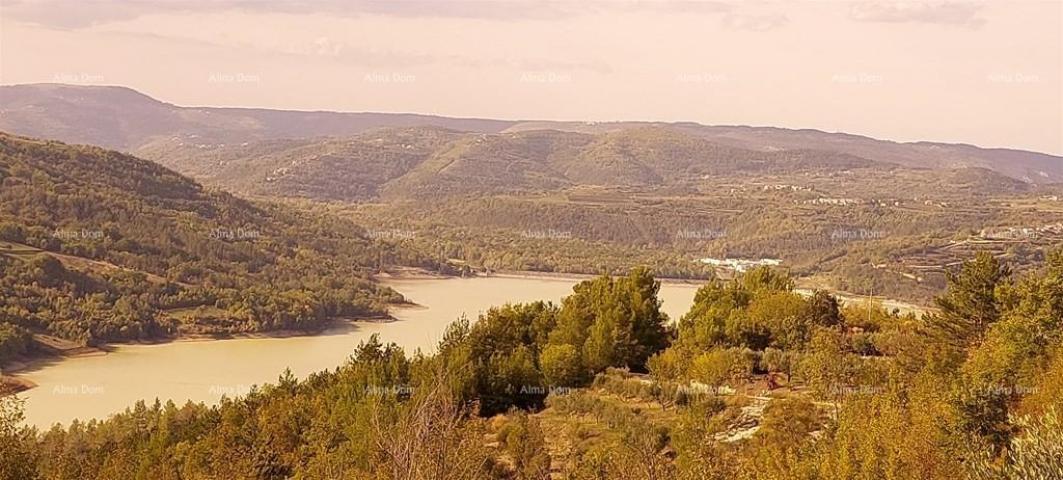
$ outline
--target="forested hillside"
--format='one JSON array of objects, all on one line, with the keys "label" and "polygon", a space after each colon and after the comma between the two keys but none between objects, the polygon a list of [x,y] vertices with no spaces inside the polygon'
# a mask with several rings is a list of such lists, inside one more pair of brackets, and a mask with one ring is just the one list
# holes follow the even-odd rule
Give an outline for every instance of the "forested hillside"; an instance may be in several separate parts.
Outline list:
[{"label": "forested hillside", "polygon": [[224,333],[319,328],[333,318],[384,314],[387,303],[400,299],[394,292],[376,287],[367,276],[380,264],[418,265],[433,268],[437,265],[412,251],[371,241],[360,227],[342,219],[246,201],[202,186],[158,165],[116,152],[0,134],[0,356],[24,351],[26,332],[44,333],[87,344],[119,340],[156,339],[186,333]]},{"label": "forested hillside", "polygon": [[[862,169],[884,174],[900,166],[827,150],[760,151],[721,145],[673,128],[656,126],[610,132],[596,135],[543,130],[492,134],[460,132],[435,128],[378,129],[348,138],[252,142],[243,144],[207,143],[174,137],[156,140],[137,149],[135,153],[211,184],[248,194],[344,201],[387,200],[431,200],[459,196],[556,191],[578,186],[620,187],[689,192],[722,179],[756,178],[774,174],[801,175]],[[1022,181],[1007,179],[992,191],[1024,188]],[[986,171],[989,177],[999,175]]]},{"label": "forested hillside", "polygon": [[765,126],[723,125],[705,125],[689,122],[666,123],[658,122],[574,122],[532,121],[518,123],[507,128],[504,132],[517,132],[546,129],[577,133],[599,134],[652,126],[666,126],[717,144],[738,148],[768,152],[782,150],[805,150],[830,151],[909,167],[938,169],[966,167],[990,169],[1015,179],[1033,183],[1058,183],[1063,180],[1063,163],[1058,155],[1002,148],[981,148],[973,145],[930,142],[897,142],[842,132],[829,132],[811,129],[790,129]]},{"label": "forested hillside", "polygon": [[244,397],[213,406],[141,403],[110,419],[40,432],[18,426],[20,406],[11,396],[0,402],[0,473],[12,478],[254,478],[783,479],[892,478],[957,479],[1059,478],[1063,473],[1063,391],[1063,252],[1056,251],[1041,271],[1018,277],[987,253],[971,259],[950,275],[948,291],[937,300],[941,312],[920,318],[887,312],[872,305],[842,307],[830,294],[797,295],[788,276],[762,267],[734,280],[711,280],[697,294],[693,308],[672,329],[659,308],[657,281],[644,269],[621,278],[602,277],[580,283],[560,305],[539,302],[494,308],[474,323],[454,323],[434,356],[405,356],[399,347],[372,341],[357,348],[347,365],[297,381],[288,374]]}]

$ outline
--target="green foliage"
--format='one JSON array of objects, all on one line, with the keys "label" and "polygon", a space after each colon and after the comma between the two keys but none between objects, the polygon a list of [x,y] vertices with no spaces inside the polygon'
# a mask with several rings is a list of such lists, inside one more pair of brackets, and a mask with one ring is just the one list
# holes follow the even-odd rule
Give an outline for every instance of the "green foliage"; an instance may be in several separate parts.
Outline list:
[{"label": "green foliage", "polygon": [[579,351],[573,345],[564,344],[560,345],[548,345],[541,355],[540,362],[544,377],[548,385],[560,387],[572,387],[579,386],[586,382],[587,368],[583,366]]},{"label": "green foliage", "polygon": [[[31,347],[31,335],[29,331],[23,327],[12,323],[4,323],[0,322],[0,364],[13,357],[27,352]],[[4,314],[0,310],[0,321],[3,320]]]},{"label": "green foliage", "polygon": [[666,315],[660,312],[659,284],[646,269],[638,269],[627,276],[615,279],[605,276],[582,282],[573,288],[573,294],[563,299],[561,306],[540,302],[504,306],[491,309],[470,327],[460,323],[448,332],[442,344],[440,356],[443,362],[465,372],[455,374],[462,384],[456,388],[469,398],[478,398],[482,415],[507,412],[510,408],[539,408],[551,389],[583,385],[596,373],[611,367],[644,368],[648,357],[665,347],[670,339]]},{"label": "green foliage", "polygon": [[808,353],[802,356],[798,362],[795,373],[821,398],[836,398],[858,383],[861,370],[860,358],[846,350],[844,338],[836,332],[823,329],[815,333]]},{"label": "green foliage", "polygon": [[743,446],[740,470],[741,478],[756,479],[793,478],[808,478],[812,469],[803,460],[815,446],[815,440],[812,435],[822,427],[822,419],[818,407],[807,399],[801,398],[774,400],[765,407],[759,428],[749,443]]},{"label": "green foliage", "polygon": [[675,422],[673,444],[678,452],[677,465],[680,471],[686,474],[685,478],[695,478],[718,479],[731,478],[736,472],[735,460],[725,445],[709,440],[727,432],[730,427],[734,412],[728,409],[722,400],[711,397],[702,401],[696,402],[682,410]]},{"label": "green foliage", "polygon": [[948,273],[949,287],[947,293],[935,300],[941,312],[929,319],[930,332],[940,339],[956,345],[966,346],[978,342],[986,329],[1000,318],[1000,307],[998,301],[999,289],[1005,288],[1012,270],[1006,265],[1001,263],[989,252],[979,252],[975,259],[964,263],[959,273]]},{"label": "green foliage", "polygon": [[715,349],[704,353],[695,358],[687,375],[693,380],[711,386],[721,386],[733,381],[738,382],[748,380],[752,376],[756,361],[751,351],[747,349],[732,348],[728,349]]},{"label": "green foliage", "polygon": [[[42,433],[0,428],[4,452],[0,465],[44,478],[545,478],[554,464],[569,478],[859,479],[1054,478],[1060,469],[1059,379],[1063,377],[1059,283],[1063,256],[1054,256],[1042,272],[1016,280],[994,300],[998,316],[967,349],[933,335],[918,336],[910,318],[871,309],[872,321],[854,327],[845,308],[839,316],[828,299],[791,297],[786,282],[767,275],[710,284],[701,291],[674,345],[654,353],[646,362],[655,378],[607,366],[589,387],[548,395],[545,386],[586,382],[591,366],[582,364],[595,333],[573,327],[597,325],[602,311],[616,332],[620,310],[653,318],[657,298],[642,302],[642,288],[617,288],[618,280],[597,279],[582,283],[559,307],[542,303],[508,305],[490,310],[476,324],[461,320],[448,329],[436,356],[407,358],[399,347],[374,340],[360,346],[345,366],[297,381],[288,374],[240,399],[225,399],[219,406],[140,404],[104,422],[79,423]],[[795,374],[783,396],[742,393],[761,372],[785,372],[792,367]],[[743,330],[720,330],[717,342],[701,343],[698,334],[722,314],[751,326]],[[484,416],[515,407],[497,432],[498,448],[486,448]],[[876,356],[861,356],[859,346],[888,333],[902,349],[881,348]],[[733,397],[717,396],[693,383],[736,383]],[[761,352],[745,346],[751,337],[735,332],[765,331]]]},{"label": "green foliage", "polygon": [[638,268],[624,277],[616,278],[605,276],[583,282],[574,287],[573,294],[564,299],[555,331],[550,334],[550,345],[569,345],[580,351],[584,366],[594,373],[612,366],[644,371],[649,357],[669,344],[671,335],[667,327],[667,315],[660,311],[660,301],[657,297],[660,285],[646,268]]},{"label": "green foliage", "polygon": [[0,383],[0,479],[27,480],[38,478],[35,466],[39,460],[40,452],[36,449],[34,433],[23,426],[22,401],[12,395],[6,395]]},{"label": "green foliage", "polygon": [[3,179],[0,191],[0,322],[84,343],[157,338],[186,333],[218,334],[283,329],[315,330],[336,317],[383,315],[387,303],[401,299],[395,292],[375,286],[369,276],[375,266],[383,264],[437,265],[404,247],[371,241],[358,226],[336,217],[239,199],[229,194],[211,191],[158,165],[115,152],[51,142],[41,142],[0,134],[0,167],[15,173]]},{"label": "green foliage", "polygon": [[689,313],[679,321],[679,342],[692,348],[707,349],[714,347],[745,347],[760,351],[769,346],[787,349],[799,349],[810,339],[812,328],[817,325],[836,325],[841,321],[835,302],[818,293],[808,300],[793,292],[793,282],[788,276],[773,271],[766,267],[759,267],[731,281],[713,280],[697,291],[694,304]]},{"label": "green foliage", "polygon": [[[750,379],[754,373],[784,373],[788,378],[795,372],[822,396],[833,390],[847,390],[864,367],[858,360],[858,355],[879,354],[870,334],[850,324],[851,309],[842,309],[834,297],[819,290],[806,297],[793,292],[793,282],[785,275],[762,266],[730,281],[713,280],[699,290],[690,312],[680,320],[677,340],[672,347],[651,360],[651,370],[663,379],[687,378],[715,385]],[[877,325],[856,320],[876,334],[883,333],[885,339],[900,343],[915,336],[914,332],[902,329],[906,324],[897,314],[888,314],[874,309]]]},{"label": "green foliage", "polygon": [[[963,445],[950,433],[949,426],[955,420],[956,414],[942,398],[940,381],[932,375],[924,374],[898,382],[888,382],[886,388],[848,396],[837,413],[837,420],[821,442],[817,442],[813,450],[806,453],[801,463],[791,468],[796,471],[812,471],[815,475],[809,478],[879,479],[884,478],[924,478],[941,479],[962,478],[964,469],[961,460],[969,449],[976,450],[981,445]],[[894,380],[902,380],[895,375]]]},{"label": "green foliage", "polygon": [[998,461],[990,455],[983,455],[971,465],[969,475],[972,480],[1039,479],[1050,479],[1063,478],[1063,424],[1054,410],[1034,418],[1025,417],[1015,420],[1018,426],[1024,433],[1012,440],[1003,461]]},{"label": "green foliage", "polygon": [[789,377],[791,376],[796,362],[796,353],[769,347],[762,354],[760,360],[760,369],[768,373],[782,373]]},{"label": "green foliage", "polygon": [[538,420],[522,412],[516,412],[508,417],[506,425],[498,432],[498,437],[504,451],[513,463],[516,479],[523,480],[541,480],[550,478],[550,458],[546,450],[546,440]]}]

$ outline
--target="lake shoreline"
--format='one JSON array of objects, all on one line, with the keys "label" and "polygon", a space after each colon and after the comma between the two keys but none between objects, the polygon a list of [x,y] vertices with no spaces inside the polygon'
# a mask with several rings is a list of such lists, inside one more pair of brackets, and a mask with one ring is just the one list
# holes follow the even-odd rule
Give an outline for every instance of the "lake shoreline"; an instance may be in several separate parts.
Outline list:
[{"label": "lake shoreline", "polygon": [[[31,372],[42,365],[56,361],[86,357],[107,355],[117,347],[131,345],[162,345],[184,343],[253,339],[277,339],[320,336],[330,331],[359,323],[387,323],[398,321],[390,315],[380,315],[354,318],[336,318],[319,327],[305,330],[287,329],[259,332],[225,333],[214,334],[202,333],[185,334],[155,339],[112,342],[97,346],[83,346],[69,353],[39,351],[33,354],[21,355],[0,365],[0,397],[18,393],[37,387],[35,383],[19,374]],[[407,302],[393,305],[399,308],[416,306]]]},{"label": "lake shoreline", "polygon": [[[601,276],[592,274],[568,273],[510,270],[501,270],[486,274],[478,272],[466,277],[441,274],[425,270],[391,273],[382,279],[386,281],[414,281],[428,279],[468,278],[503,278],[577,281],[590,280]],[[842,291],[826,288],[819,288],[810,284],[803,285],[800,278],[795,280],[795,291],[802,294],[807,295],[816,290],[825,290],[843,302],[863,302],[867,297],[851,292]],[[893,306],[905,312],[925,313],[931,311],[931,307],[899,299],[875,296],[874,300],[881,303],[884,307]],[[705,285],[710,279],[702,279],[671,277],[655,277],[661,284],[676,285]]]},{"label": "lake shoreline", "polygon": [[5,375],[0,375],[0,398],[11,395],[14,395],[37,387],[36,383],[24,377]]},{"label": "lake shoreline", "polygon": [[[458,275],[449,275],[422,269],[406,269],[398,271],[391,271],[384,274],[378,274],[373,277],[385,281],[409,281],[430,279],[491,278],[539,279],[548,280],[573,280],[577,281],[590,280],[602,276],[598,274],[511,270],[499,270],[488,273],[476,272],[466,276]],[[694,285],[704,285],[709,279],[675,277],[654,277],[663,284]],[[620,275],[612,275],[616,278]]]},{"label": "lake shoreline", "polygon": [[[112,342],[96,347],[85,346],[65,352],[39,352],[35,354],[21,356],[0,366],[0,387],[6,387],[6,394],[22,392],[37,387],[34,382],[23,376],[48,363],[88,356],[106,355],[117,347],[125,345],[159,345],[196,342],[214,342],[228,340],[257,339],[276,339],[320,336],[343,327],[360,323],[389,323],[397,320],[393,315],[382,315],[352,318],[336,318],[318,327],[306,330],[288,329],[260,332],[228,333],[211,334],[207,333],[191,333],[156,339],[119,342]],[[475,278],[489,279],[493,278],[567,281],[573,283],[595,278],[600,275],[571,273],[507,270],[493,272],[489,274],[479,273],[467,276],[452,275],[416,268],[405,268],[374,275],[373,279],[384,286],[399,286],[405,282]],[[662,285],[697,286],[705,284],[708,280],[679,278],[658,278]],[[896,300],[876,297],[884,306],[899,305],[907,309],[925,312],[928,308]],[[860,301],[863,297],[846,292],[829,291],[843,302]],[[389,308],[406,309],[428,308],[408,301],[390,304]],[[797,288],[798,293],[807,294],[812,290],[808,288]]]}]

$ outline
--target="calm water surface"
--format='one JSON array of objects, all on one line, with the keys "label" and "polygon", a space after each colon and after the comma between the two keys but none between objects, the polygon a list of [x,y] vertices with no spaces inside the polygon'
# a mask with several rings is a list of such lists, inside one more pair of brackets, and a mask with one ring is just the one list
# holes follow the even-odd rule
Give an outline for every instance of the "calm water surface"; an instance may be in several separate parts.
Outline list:
[{"label": "calm water surface", "polygon": [[[273,382],[287,368],[300,378],[312,372],[333,368],[343,363],[358,344],[377,333],[383,342],[395,342],[411,353],[418,349],[428,352],[434,350],[447,325],[465,314],[471,321],[492,306],[506,303],[545,300],[559,301],[580,280],[572,278],[479,277],[463,279],[404,279],[385,282],[421,307],[395,308],[391,313],[399,320],[391,323],[360,322],[315,336],[178,342],[156,345],[120,345],[105,355],[72,358],[39,365],[20,374],[39,385],[19,395],[26,400],[26,423],[46,428],[56,422],[67,424],[74,419],[105,418],[130,406],[138,400],[172,400],[180,405],[187,401],[217,403],[223,395],[232,396],[245,394],[252,385]],[[697,288],[694,284],[665,283],[662,287],[663,310],[676,320],[690,308]]]}]

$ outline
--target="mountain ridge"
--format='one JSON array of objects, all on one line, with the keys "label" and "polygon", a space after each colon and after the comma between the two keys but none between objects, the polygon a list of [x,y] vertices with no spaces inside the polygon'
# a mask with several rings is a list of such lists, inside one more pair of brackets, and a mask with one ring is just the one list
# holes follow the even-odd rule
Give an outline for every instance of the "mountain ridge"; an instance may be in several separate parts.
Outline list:
[{"label": "mountain ridge", "polygon": [[[663,127],[645,127],[599,134],[537,130],[489,134],[460,132],[432,127],[380,128],[352,137],[279,140],[267,140],[236,145],[187,143],[180,139],[162,139],[139,149],[136,154],[160,163],[213,186],[252,196],[305,198],[345,202],[441,199],[458,196],[556,192],[579,187],[600,187],[694,194],[721,182],[760,182],[769,177],[804,182],[811,177],[844,177],[856,170],[875,178],[886,178],[902,170],[965,180],[964,184],[985,186],[985,194],[1026,190],[1033,185],[981,166],[939,166],[933,169],[872,160],[848,153],[801,148],[789,150],[753,150],[721,144],[697,135]],[[945,186],[948,192],[964,186],[958,184]]]},{"label": "mountain ridge", "polygon": [[925,141],[899,142],[850,133],[762,126],[704,125],[693,122],[662,122],[640,121],[599,122],[507,120],[476,118],[459,118],[411,113],[393,113],[284,110],[247,107],[205,107],[179,106],[161,101],[128,87],[55,84],[0,85],[0,130],[34,137],[55,139],[70,143],[93,144],[135,153],[137,149],[163,138],[174,137],[205,144],[226,144],[285,138],[342,137],[358,135],[374,129],[431,126],[476,133],[513,133],[537,130],[600,134],[643,127],[664,127],[704,138],[722,145],[760,151],[791,150],[835,151],[874,161],[929,168],[984,167],[1028,183],[1063,183],[1063,156],[1004,147],[979,147],[971,144]]}]

